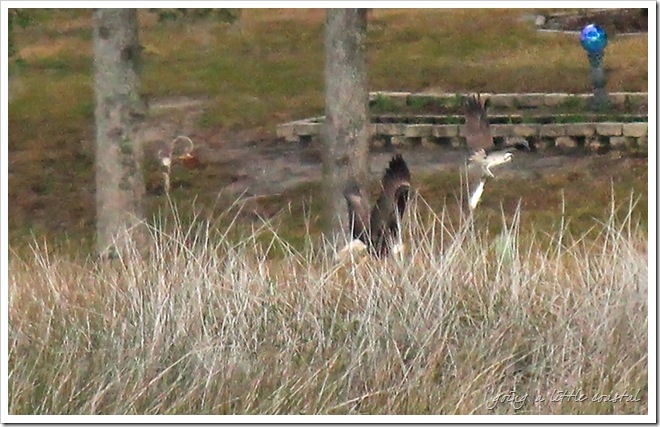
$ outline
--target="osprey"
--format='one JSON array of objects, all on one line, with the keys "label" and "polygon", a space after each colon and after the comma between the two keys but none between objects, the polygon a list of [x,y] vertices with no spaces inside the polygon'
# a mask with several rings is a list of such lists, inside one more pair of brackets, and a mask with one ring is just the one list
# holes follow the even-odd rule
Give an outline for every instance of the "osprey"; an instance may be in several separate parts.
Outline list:
[{"label": "osprey", "polygon": [[410,174],[407,164],[400,154],[396,154],[390,161],[381,182],[381,192],[371,212],[369,203],[360,186],[355,179],[349,180],[343,191],[344,196],[347,202],[351,232],[353,240],[338,254],[338,258],[343,259],[349,253],[365,250],[378,257],[386,256],[390,253],[397,253],[402,249],[398,244],[400,223],[406,208],[410,192]]},{"label": "osprey", "polygon": [[473,151],[469,159],[469,165],[480,166],[481,174],[477,186],[472,189],[469,201],[470,209],[475,209],[481,198],[487,177],[494,178],[491,168],[510,162],[516,150],[530,150],[529,144],[524,140],[512,144],[508,143],[500,146],[495,146],[490,127],[486,110],[488,106],[488,100],[482,100],[480,95],[465,97],[464,106],[466,141],[469,149]]}]

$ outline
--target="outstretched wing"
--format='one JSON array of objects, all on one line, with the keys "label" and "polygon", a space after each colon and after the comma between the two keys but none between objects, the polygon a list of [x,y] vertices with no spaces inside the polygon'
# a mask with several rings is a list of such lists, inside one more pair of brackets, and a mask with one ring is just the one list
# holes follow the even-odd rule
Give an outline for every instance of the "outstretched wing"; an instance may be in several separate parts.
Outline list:
[{"label": "outstretched wing", "polygon": [[399,225],[401,219],[405,211],[410,191],[410,173],[406,163],[399,153],[390,161],[389,165],[384,174],[382,181],[382,191],[376,202],[371,214],[370,222],[371,238],[375,253],[379,255],[384,255],[388,253],[394,238],[398,237]]},{"label": "outstretched wing", "polygon": [[470,211],[474,210],[481,200],[486,182],[492,174],[488,169],[487,154],[483,148],[475,151],[469,156],[467,165],[462,171],[461,178],[463,190],[462,195],[467,194],[467,198],[463,199]]},{"label": "outstretched wing", "polygon": [[464,102],[465,130],[466,130],[466,140],[468,147],[472,150],[484,149],[492,147],[494,143],[488,121],[486,109],[486,101],[482,100],[480,95],[465,97]]},{"label": "outstretched wing", "polygon": [[352,239],[358,239],[366,245],[369,245],[369,204],[368,200],[364,195],[359,184],[355,179],[350,179],[344,189],[343,193],[347,202]]}]

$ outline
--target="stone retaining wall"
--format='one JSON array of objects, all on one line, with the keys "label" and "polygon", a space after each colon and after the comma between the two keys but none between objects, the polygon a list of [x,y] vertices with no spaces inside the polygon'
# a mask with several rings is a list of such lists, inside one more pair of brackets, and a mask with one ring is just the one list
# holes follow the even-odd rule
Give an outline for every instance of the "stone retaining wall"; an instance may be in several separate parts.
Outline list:
[{"label": "stone retaining wall", "polygon": [[[574,109],[589,110],[589,100],[593,97],[591,93],[578,94],[556,93],[481,93],[480,96],[484,99],[490,99],[489,108],[493,110],[501,110],[547,108],[560,108],[564,106]],[[446,93],[442,94],[429,94],[406,92],[394,92],[380,91],[370,93],[370,103],[372,104],[379,99],[387,99],[393,106],[400,107],[417,104],[426,101],[435,101],[448,106],[454,106],[458,109],[463,94]],[[614,92],[608,94],[611,105],[615,108],[622,108],[648,105],[648,94],[640,92]]]},{"label": "stone retaining wall", "polygon": [[[619,122],[590,122],[584,123],[539,124],[530,123],[518,124],[492,124],[491,129],[496,142],[500,140],[525,139],[539,149],[555,147],[564,148],[583,146],[598,150],[609,147],[614,148],[646,148],[648,143],[648,122],[625,123]],[[415,124],[393,123],[371,123],[369,127],[372,145],[401,145],[424,146],[446,145],[459,146],[465,143],[465,126],[461,124]],[[545,107],[554,107],[568,103],[574,107],[586,106],[592,94],[550,94],[529,93],[525,94],[481,94],[490,99],[490,109],[529,109]],[[324,117],[315,117],[283,124],[277,127],[277,135],[291,142],[311,142],[319,138]],[[456,94],[433,95],[417,94],[403,92],[377,92],[369,94],[372,101],[385,96],[393,102],[403,106],[414,102],[415,97],[432,97],[436,100],[446,100],[448,104],[460,99]],[[621,107],[647,105],[648,97],[646,93],[611,93],[610,98],[612,105]]]}]

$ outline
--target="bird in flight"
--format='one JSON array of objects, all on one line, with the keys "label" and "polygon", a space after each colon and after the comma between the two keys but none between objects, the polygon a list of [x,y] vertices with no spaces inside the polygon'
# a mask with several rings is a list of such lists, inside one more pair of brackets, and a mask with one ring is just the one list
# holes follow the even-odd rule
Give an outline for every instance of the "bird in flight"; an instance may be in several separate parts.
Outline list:
[{"label": "bird in flight", "polygon": [[350,253],[360,252],[365,250],[378,257],[383,257],[391,253],[399,253],[402,249],[402,245],[398,244],[401,220],[404,214],[410,193],[410,182],[411,176],[407,164],[401,155],[397,154],[391,159],[381,181],[381,192],[371,211],[369,202],[361,187],[355,179],[349,180],[343,191],[344,196],[347,202],[351,235],[354,240],[338,253],[338,258],[343,259]]},{"label": "bird in flight", "polygon": [[481,199],[487,179],[495,177],[491,169],[509,162],[513,159],[513,153],[518,150],[531,150],[526,140],[512,144],[506,144],[499,146],[495,146],[487,115],[488,99],[485,100],[478,94],[464,98],[465,131],[467,146],[472,152],[468,160],[470,166],[478,166],[481,173],[477,185],[471,189],[469,200],[470,209],[474,210]]}]

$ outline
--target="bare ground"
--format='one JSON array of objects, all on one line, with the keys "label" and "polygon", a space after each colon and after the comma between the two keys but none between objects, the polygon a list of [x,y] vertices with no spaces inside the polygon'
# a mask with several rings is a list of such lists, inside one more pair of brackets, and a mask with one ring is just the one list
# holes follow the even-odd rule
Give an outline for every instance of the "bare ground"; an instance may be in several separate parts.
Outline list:
[{"label": "bare ground", "polygon": [[[159,148],[178,134],[188,135],[195,142],[195,154],[199,161],[198,167],[231,169],[230,184],[217,188],[227,194],[254,196],[264,196],[280,194],[303,183],[321,180],[321,157],[318,145],[312,144],[305,146],[301,144],[285,142],[266,130],[230,131],[200,129],[195,125],[204,108],[204,101],[182,97],[159,100],[151,104],[151,117],[148,121],[146,134],[147,154],[155,158]],[[578,170],[600,171],[603,176],[625,173],[632,163],[647,163],[647,157],[613,151],[607,154],[597,154],[578,149],[568,152],[553,151],[518,153],[511,164],[500,169],[498,176],[525,179],[537,178],[547,173],[569,173]],[[402,147],[395,150],[403,153],[414,174],[423,175],[444,170],[456,169],[465,162],[467,151],[448,147]],[[383,148],[373,148],[370,167],[374,180],[382,173],[394,150]]]}]

